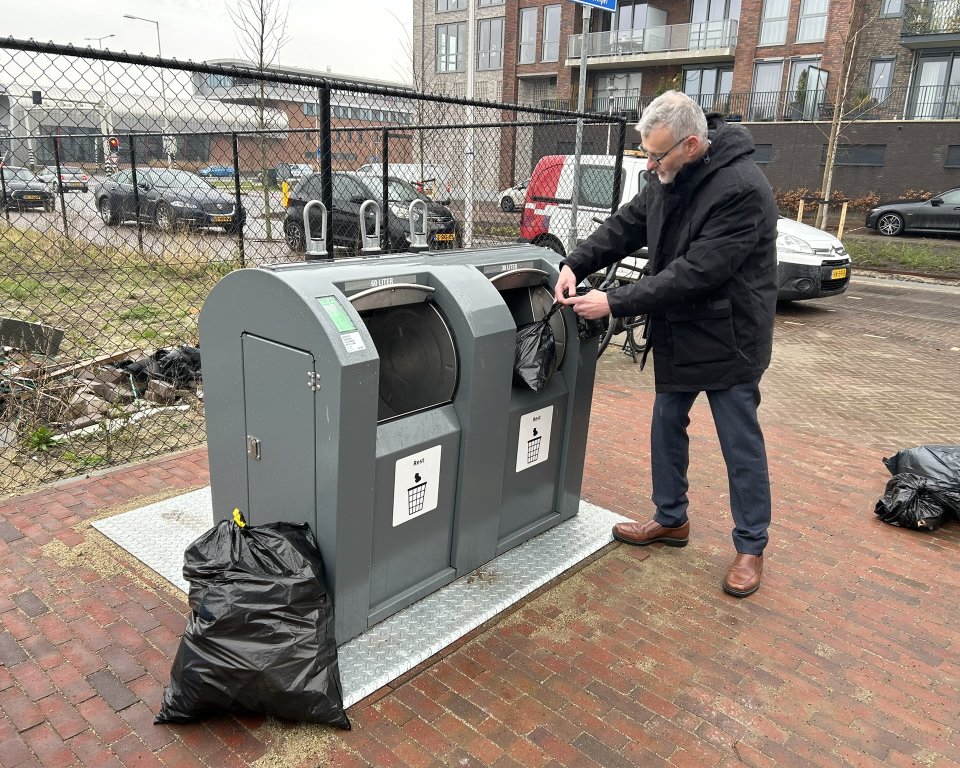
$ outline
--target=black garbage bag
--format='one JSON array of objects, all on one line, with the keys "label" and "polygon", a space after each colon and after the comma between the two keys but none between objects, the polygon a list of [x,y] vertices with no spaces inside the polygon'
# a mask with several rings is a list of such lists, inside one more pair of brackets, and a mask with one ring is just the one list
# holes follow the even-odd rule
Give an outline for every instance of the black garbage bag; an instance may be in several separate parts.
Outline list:
[{"label": "black garbage bag", "polygon": [[895,475],[887,482],[884,495],[877,501],[874,511],[883,522],[902,527],[931,531],[939,527],[950,512],[960,516],[960,488],[950,488],[937,481],[914,473],[903,472]]},{"label": "black garbage bag", "polygon": [[907,473],[919,475],[936,481],[947,488],[953,487],[960,490],[960,446],[940,445],[925,445],[914,448],[900,450],[892,457],[883,459],[884,464],[892,475]]},{"label": "black garbage bag", "polygon": [[513,379],[515,384],[528,387],[536,392],[541,391],[556,370],[557,361],[556,342],[549,320],[561,305],[557,301],[541,320],[519,326],[516,337],[514,372]]},{"label": "black garbage bag", "polygon": [[159,369],[160,376],[166,380],[178,389],[188,388],[201,379],[200,351],[196,348],[185,345],[170,350],[159,349],[155,354]]},{"label": "black garbage bag", "polygon": [[320,551],[307,524],[278,523],[249,527],[225,520],[193,542],[185,552],[184,576],[190,583],[189,603],[192,611],[171,669],[171,684],[165,688],[156,723],[189,722],[228,712],[255,712],[287,719],[351,728],[344,710],[335,639],[333,605],[325,586]]}]

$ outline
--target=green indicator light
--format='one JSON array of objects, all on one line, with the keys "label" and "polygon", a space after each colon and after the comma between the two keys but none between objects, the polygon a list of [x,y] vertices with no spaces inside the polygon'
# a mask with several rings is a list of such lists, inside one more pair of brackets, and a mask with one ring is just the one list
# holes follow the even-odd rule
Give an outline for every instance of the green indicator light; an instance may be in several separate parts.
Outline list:
[{"label": "green indicator light", "polygon": [[334,323],[337,330],[341,333],[356,331],[357,329],[350,317],[336,297],[330,296],[318,297],[319,303]]}]

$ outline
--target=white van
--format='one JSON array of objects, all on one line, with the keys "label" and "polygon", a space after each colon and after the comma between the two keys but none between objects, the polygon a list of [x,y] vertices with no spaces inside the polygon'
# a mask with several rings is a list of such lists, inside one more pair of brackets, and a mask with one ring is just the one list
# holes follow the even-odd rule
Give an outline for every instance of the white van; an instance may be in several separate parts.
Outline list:
[{"label": "white van", "polygon": [[[817,298],[842,294],[848,287],[851,271],[851,259],[838,239],[819,229],[781,217],[778,221],[777,257],[778,261],[778,301],[784,301]],[[573,225],[571,203],[574,169],[574,155],[554,155],[540,158],[527,187],[520,229],[520,240],[547,247],[565,256],[570,231]],[[598,221],[609,215],[613,196],[614,157],[607,155],[582,155],[576,229],[577,242],[583,242],[599,225]],[[617,196],[618,208],[629,201],[646,185],[646,158],[636,153],[624,153],[620,192]],[[626,267],[641,267],[645,264],[646,248],[623,261]],[[625,269],[622,277],[628,279],[634,270]]]},{"label": "white van", "polygon": [[[438,203],[449,205],[452,193],[451,175],[447,166],[441,164],[401,163],[388,163],[388,176],[399,178],[410,183],[420,191]],[[361,174],[378,176],[382,175],[382,163],[373,163],[362,166],[356,171]]]}]

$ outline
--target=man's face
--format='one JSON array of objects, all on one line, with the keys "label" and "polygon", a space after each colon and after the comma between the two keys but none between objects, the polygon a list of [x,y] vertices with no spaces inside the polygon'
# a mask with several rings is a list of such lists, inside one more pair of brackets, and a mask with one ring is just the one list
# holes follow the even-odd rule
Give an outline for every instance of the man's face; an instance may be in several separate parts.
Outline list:
[{"label": "man's face", "polygon": [[647,155],[647,170],[656,173],[661,183],[668,184],[672,182],[681,168],[689,162],[696,147],[690,146],[697,143],[694,137],[683,137],[678,141],[673,138],[665,126],[657,126],[643,139],[642,146]]}]

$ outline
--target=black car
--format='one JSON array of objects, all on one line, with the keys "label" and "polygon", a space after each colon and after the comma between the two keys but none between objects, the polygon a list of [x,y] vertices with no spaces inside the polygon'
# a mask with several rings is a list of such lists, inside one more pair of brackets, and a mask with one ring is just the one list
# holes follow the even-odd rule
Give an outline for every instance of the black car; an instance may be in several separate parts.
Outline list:
[{"label": "black car", "polygon": [[960,234],[960,187],[937,195],[926,201],[907,200],[882,203],[869,210],[866,219],[866,226],[875,229],[881,234],[887,236],[896,236],[908,231],[919,231],[952,234]]},{"label": "black car", "polygon": [[199,175],[181,170],[145,168],[137,171],[137,195],[134,189],[132,171],[127,170],[116,173],[104,180],[96,193],[96,207],[103,221],[112,226],[127,220],[139,220],[156,224],[160,229],[170,232],[181,226],[198,227],[223,227],[228,234],[235,234],[242,228],[245,218],[243,207],[237,210],[235,196],[215,188]]},{"label": "black car", "polygon": [[11,208],[21,210],[29,208],[41,208],[46,211],[50,212],[55,210],[55,198],[49,187],[30,170],[22,167],[4,166],[2,172],[3,183],[0,187],[0,210]]},{"label": "black car", "polygon": [[[462,235],[460,226],[448,208],[429,199],[408,183],[398,178],[388,177],[388,209],[385,220],[381,222],[381,231],[387,230],[390,252],[405,251],[410,246],[408,212],[409,204],[414,200],[422,200],[427,207],[428,229],[428,246],[434,249],[462,247]],[[333,172],[332,177],[332,200],[333,204],[332,233],[328,233],[327,250],[332,253],[332,245],[341,247],[356,255],[360,252],[360,208],[366,200],[382,201],[382,178],[351,172]],[[284,225],[285,238],[291,250],[302,253],[305,249],[305,240],[303,214],[305,205],[309,200],[322,200],[321,174],[311,174],[296,183],[290,193]],[[311,210],[311,235],[318,238],[322,225],[318,207]],[[374,223],[368,222],[367,232],[372,232]]]}]

